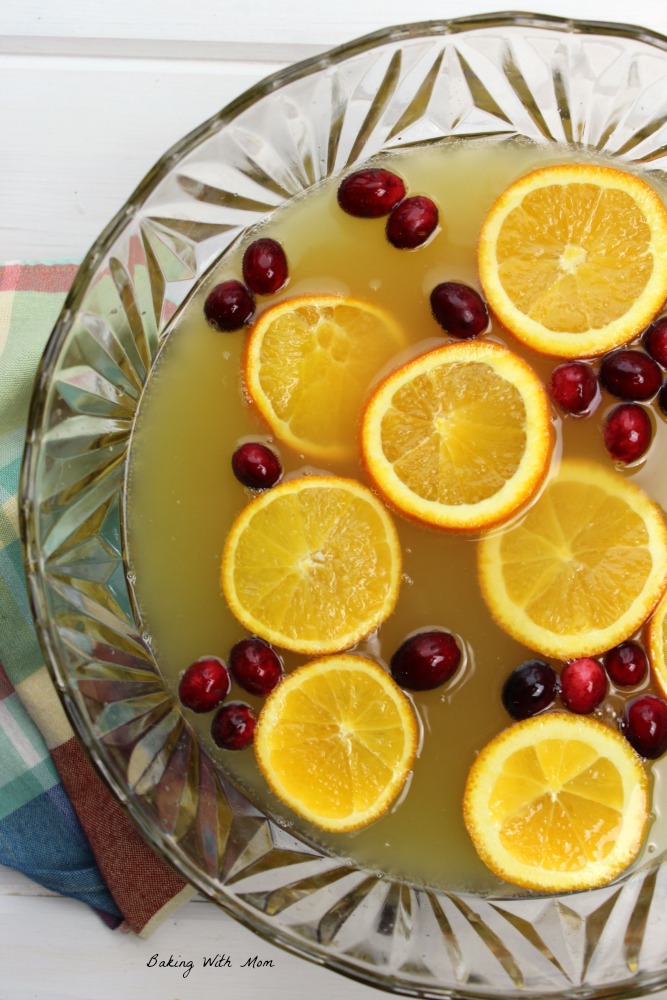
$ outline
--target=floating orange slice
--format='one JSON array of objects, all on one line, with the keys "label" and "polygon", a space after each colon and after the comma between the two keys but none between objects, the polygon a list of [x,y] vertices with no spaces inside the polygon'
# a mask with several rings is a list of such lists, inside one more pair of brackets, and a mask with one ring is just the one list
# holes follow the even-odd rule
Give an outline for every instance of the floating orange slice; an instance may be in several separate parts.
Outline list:
[{"label": "floating orange slice", "polygon": [[248,393],[277,437],[296,450],[319,460],[343,460],[356,457],[356,429],[361,406],[371,380],[390,358],[407,345],[404,334],[390,315],[368,302],[329,295],[304,297],[281,302],[261,314],[250,332],[245,355],[245,382]]},{"label": "floating orange slice", "polygon": [[347,654],[322,658],[302,666],[285,678],[268,697],[259,716],[254,744],[258,764],[272,790],[299,815],[327,831],[348,831],[364,826],[381,816],[400,792],[412,767],[418,743],[417,720],[410,702],[386,671],[366,658]]},{"label": "floating orange slice", "polygon": [[632,635],[651,613],[667,584],[667,530],[660,510],[637,485],[601,465],[583,460],[566,460],[522,519],[502,532],[484,537],[479,543],[478,554],[481,589],[491,612],[506,631],[533,650],[565,660],[603,652]]},{"label": "floating orange slice", "polygon": [[222,590],[232,612],[248,630],[276,645],[301,653],[322,654],[347,649],[374,630],[395,608],[401,576],[401,553],[396,529],[385,507],[368,489],[352,480],[331,476],[307,476],[282,483],[251,501],[236,519],[227,538],[222,559]]},{"label": "floating orange slice", "polygon": [[594,888],[612,881],[635,859],[642,844],[648,817],[648,780],[640,759],[623,736],[593,718],[563,713],[553,713],[534,717],[507,728],[481,751],[470,769],[464,796],[464,819],[475,848],[486,865],[501,878],[524,887],[554,892]]},{"label": "floating orange slice", "polygon": [[361,420],[361,449],[364,466],[375,488],[402,514],[417,521],[449,530],[480,530],[507,519],[531,497],[546,474],[552,442],[548,402],[542,384],[531,368],[518,356],[494,343],[481,340],[449,344],[419,357],[393,372],[371,393]]},{"label": "floating orange slice", "polygon": [[537,351],[561,357],[594,356],[631,340],[648,324],[667,298],[667,210],[653,188],[642,179],[614,168],[589,164],[568,164],[535,170],[510,186],[493,205],[481,229],[478,256],[480,279],[492,311],[514,336]]}]

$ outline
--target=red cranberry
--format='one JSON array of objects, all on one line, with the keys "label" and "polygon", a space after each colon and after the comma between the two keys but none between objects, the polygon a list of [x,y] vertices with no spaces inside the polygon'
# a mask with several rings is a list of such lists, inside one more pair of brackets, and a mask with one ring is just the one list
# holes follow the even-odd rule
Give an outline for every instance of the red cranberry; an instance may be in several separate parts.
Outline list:
[{"label": "red cranberry", "polygon": [[257,695],[267,695],[272,691],[281,679],[283,672],[283,666],[280,657],[268,643],[256,637],[250,637],[237,642],[233,647],[229,656],[229,662],[231,673],[238,684],[250,693]]},{"label": "red cranberry", "polygon": [[604,657],[604,666],[610,679],[618,687],[631,687],[640,684],[646,676],[648,671],[648,660],[643,648],[636,642],[630,640],[622,643],[607,652]]},{"label": "red cranberry", "polygon": [[244,280],[248,288],[256,294],[268,295],[276,292],[287,282],[288,270],[286,255],[282,247],[277,241],[267,238],[262,238],[255,241],[248,246],[243,256],[242,269]]},{"label": "red cranberry", "polygon": [[436,205],[430,198],[423,196],[415,196],[406,199],[393,209],[386,224],[386,236],[390,243],[398,249],[411,249],[421,246],[432,234],[437,227],[439,215]]},{"label": "red cranberry", "polygon": [[337,195],[339,207],[349,215],[364,218],[377,218],[388,214],[405,196],[405,185],[400,177],[388,170],[381,168],[368,168],[351,173],[340,184]]},{"label": "red cranberry", "polygon": [[567,362],[556,367],[552,372],[549,384],[550,393],[553,400],[559,408],[567,413],[578,415],[587,413],[598,392],[598,383],[597,378],[593,370],[589,365],[582,362]]},{"label": "red cranberry", "polygon": [[667,750],[667,703],[656,696],[648,694],[634,699],[626,708],[621,724],[621,730],[636,751],[645,758],[654,759],[662,756]]},{"label": "red cranberry", "polygon": [[502,701],[505,708],[512,718],[518,720],[531,717],[545,710],[553,704],[557,692],[558,682],[555,670],[547,663],[537,660],[530,660],[516,668],[505,681],[502,692]]},{"label": "red cranberry", "polygon": [[229,750],[241,750],[252,744],[256,722],[256,716],[252,709],[247,704],[240,702],[229,702],[220,709],[216,714],[211,725],[211,735],[217,746]]},{"label": "red cranberry", "polygon": [[233,454],[231,462],[234,475],[245,486],[255,489],[265,489],[274,486],[280,479],[282,475],[282,468],[280,460],[275,452],[270,448],[258,442],[246,442],[238,447]]},{"label": "red cranberry", "polygon": [[432,314],[441,327],[452,336],[461,339],[470,339],[485,331],[489,323],[489,314],[485,301],[476,290],[462,283],[454,282],[444,282],[437,285],[430,294],[430,301]]},{"label": "red cranberry", "polygon": [[667,317],[661,317],[652,323],[646,330],[643,335],[642,342],[645,349],[653,359],[659,363],[663,368],[667,368]]},{"label": "red cranberry", "polygon": [[625,403],[617,406],[607,415],[603,430],[604,443],[611,457],[616,461],[628,464],[635,461],[644,455],[650,445],[652,434],[651,420],[645,409],[635,403]]},{"label": "red cranberry", "polygon": [[458,668],[461,660],[461,651],[455,637],[446,631],[435,629],[418,633],[407,638],[394,653],[390,662],[391,674],[398,684],[411,690],[430,690],[442,684],[451,678]]},{"label": "red cranberry", "polygon": [[214,657],[204,657],[190,665],[183,674],[179,686],[179,698],[184,706],[198,713],[208,712],[221,703],[230,691],[231,681],[228,670],[221,659]]},{"label": "red cranberry", "polygon": [[654,396],[660,387],[662,380],[660,369],[654,360],[646,354],[638,350],[622,349],[606,355],[602,360],[599,373],[600,381],[604,388],[613,395],[624,400],[645,401]]},{"label": "red cranberry", "polygon": [[604,670],[596,659],[585,657],[567,663],[560,676],[560,696],[565,706],[571,711],[577,714],[590,714],[599,706],[605,697],[607,686],[607,681]]},{"label": "red cranberry", "polygon": [[205,300],[204,313],[209,324],[221,332],[231,332],[239,329],[250,322],[254,313],[255,305],[251,292],[239,281],[232,279],[223,282],[214,287]]}]

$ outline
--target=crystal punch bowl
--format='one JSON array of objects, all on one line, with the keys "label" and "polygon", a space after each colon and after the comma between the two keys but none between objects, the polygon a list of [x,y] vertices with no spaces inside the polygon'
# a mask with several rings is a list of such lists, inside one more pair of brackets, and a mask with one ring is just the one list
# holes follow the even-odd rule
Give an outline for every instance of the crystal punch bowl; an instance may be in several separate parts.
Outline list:
[{"label": "crystal punch bowl", "polygon": [[381,151],[456,137],[522,136],[541,144],[566,143],[592,148],[655,172],[667,169],[667,39],[639,29],[515,14],[410,25],[382,31],[276,74],[257,85],[177,144],[162,158],[99,238],[85,258],[44,355],[33,398],[22,479],[22,510],[26,564],[34,615],[49,667],[75,729],[94,763],[148,841],[188,880],[251,929],[300,955],[383,989],[428,997],[628,996],[667,985],[667,938],[664,932],[667,874],[664,854],[607,888],[568,896],[508,898],[429,890],[356,869],[320,851],[262,814],[225,779],[200,745],[164,684],[134,611],[125,570],[121,524],[125,463],[136,407],[170,318],[207,269],[244,229],[321,180]]}]

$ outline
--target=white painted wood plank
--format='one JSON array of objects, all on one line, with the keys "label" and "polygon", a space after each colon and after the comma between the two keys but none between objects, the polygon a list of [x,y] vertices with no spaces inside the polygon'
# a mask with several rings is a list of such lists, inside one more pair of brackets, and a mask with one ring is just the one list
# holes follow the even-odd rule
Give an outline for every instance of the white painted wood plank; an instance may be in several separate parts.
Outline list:
[{"label": "white painted wood plank", "polygon": [[[55,4],[50,0],[3,0],[0,16],[0,32],[16,37],[151,39],[239,43],[282,45],[307,44],[334,45],[385,26],[420,20],[459,17],[473,13],[496,12],[500,6],[496,0],[414,0],[408,5],[402,0],[384,0],[380,5],[349,0],[315,4],[305,0],[200,0],[185,4],[178,0],[116,0],[113,4],[83,0],[72,0]],[[658,29],[658,22],[664,22],[664,5],[661,0],[636,0],[630,5],[624,0],[532,0],[526,6],[534,12],[574,17],[637,23]]]},{"label": "white painted wood plank", "polygon": [[[83,904],[57,897],[9,896],[0,894],[1,985],[0,995],[8,1000],[117,1000],[121,998],[148,1000],[237,1000],[313,1000],[313,996],[334,1000],[376,1000],[385,993],[319,967],[266,942],[211,904],[189,903],[148,940],[108,930]],[[204,957],[222,956],[220,967],[203,966]],[[657,1000],[667,1000],[667,989],[651,995]],[[254,957],[265,966],[243,966]],[[192,969],[176,964],[192,962]]]},{"label": "white painted wood plank", "polygon": [[[0,996],[9,1000],[117,1000],[121,998],[148,1000],[237,1000],[310,1000],[317,996],[332,1000],[377,1000],[379,991],[347,979],[297,957],[262,940],[213,905],[187,904],[177,917],[162,925],[147,942],[132,935],[111,931],[83,905],[68,899],[0,896],[1,971]],[[226,956],[219,967],[203,966],[204,957]],[[256,957],[259,965],[244,967],[244,963]],[[193,963],[191,972],[186,965],[173,967],[176,962]],[[168,963],[171,957],[172,967],[160,967],[160,962]]]},{"label": "white painted wood plank", "polygon": [[0,259],[48,260],[81,258],[97,235],[116,212],[152,165],[171,145],[277,66],[242,63],[229,67],[202,62],[193,65],[182,61],[175,67],[148,60],[106,61],[0,56],[0,74],[3,92],[12,91],[12,100],[0,101],[0,134],[12,140],[4,143],[0,164]]}]

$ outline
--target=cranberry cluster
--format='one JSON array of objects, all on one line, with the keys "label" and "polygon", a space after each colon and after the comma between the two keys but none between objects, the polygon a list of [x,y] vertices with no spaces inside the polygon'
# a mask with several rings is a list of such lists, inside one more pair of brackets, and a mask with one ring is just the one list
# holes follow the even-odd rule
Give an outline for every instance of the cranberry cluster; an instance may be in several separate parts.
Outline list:
[{"label": "cranberry cluster", "polygon": [[[635,640],[628,640],[606,652],[602,658],[584,657],[571,661],[564,665],[559,675],[549,663],[539,660],[529,660],[517,667],[506,680],[502,692],[503,705],[513,719],[519,720],[531,717],[552,707],[559,696],[564,707],[575,714],[591,714],[601,706],[612,683],[617,693],[623,693],[643,683],[648,675],[648,660],[643,647]],[[667,752],[667,702],[654,694],[642,693],[626,702],[624,711],[618,723],[620,730],[637,752],[645,758],[655,759]]]},{"label": "cranberry cluster", "polygon": [[[439,219],[438,206],[429,198],[423,195],[407,197],[405,183],[399,176],[384,168],[367,168],[350,173],[340,184],[337,194],[338,203],[341,209],[353,217],[373,219],[388,216],[385,229],[387,240],[395,247],[401,249],[414,249],[424,244],[436,230]],[[451,336],[461,339],[473,338],[489,328],[489,313],[486,303],[476,290],[462,283],[449,281],[438,284],[431,293],[430,300],[432,314],[441,327]]]},{"label": "cranberry cluster", "polygon": [[405,183],[399,176],[383,168],[366,168],[352,173],[345,177],[338,188],[337,197],[340,208],[349,215],[359,218],[377,218],[388,216],[385,228],[387,240],[397,249],[414,249],[424,244],[436,230],[439,219],[438,209],[432,199],[421,195],[406,197]]},{"label": "cranberry cluster", "polygon": [[236,643],[231,649],[227,666],[220,658],[212,656],[203,657],[190,665],[182,675],[179,686],[179,698],[184,707],[201,714],[218,709],[211,723],[211,734],[214,741],[219,747],[229,750],[240,750],[252,745],[256,721],[256,714],[251,706],[241,701],[224,702],[232,687],[232,679],[245,691],[253,695],[266,696],[271,692],[283,677],[283,663],[274,649],[265,641],[256,637],[248,637]]},{"label": "cranberry cluster", "polygon": [[244,282],[234,279],[224,281],[215,286],[205,300],[204,313],[209,325],[222,332],[232,332],[241,328],[252,320],[255,310],[255,302],[254,295],[272,295],[286,284],[288,277],[288,267],[285,252],[278,242],[269,238],[260,238],[249,245],[244,254],[242,262],[242,271]]},{"label": "cranberry cluster", "polygon": [[600,397],[600,387],[614,397],[624,401],[611,409],[603,421],[603,439],[608,452],[615,461],[625,464],[634,463],[645,455],[651,442],[653,431],[652,421],[645,404],[657,397],[658,406],[667,416],[667,380],[663,382],[663,369],[667,369],[667,317],[662,317],[650,325],[643,334],[640,347],[624,348],[612,351],[601,359],[597,376],[591,364],[581,361],[564,363],[555,368],[551,376],[549,387],[552,398],[563,412],[584,417],[591,413]]}]

